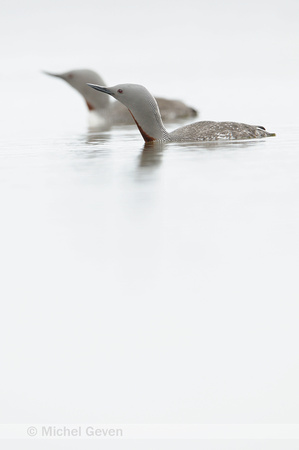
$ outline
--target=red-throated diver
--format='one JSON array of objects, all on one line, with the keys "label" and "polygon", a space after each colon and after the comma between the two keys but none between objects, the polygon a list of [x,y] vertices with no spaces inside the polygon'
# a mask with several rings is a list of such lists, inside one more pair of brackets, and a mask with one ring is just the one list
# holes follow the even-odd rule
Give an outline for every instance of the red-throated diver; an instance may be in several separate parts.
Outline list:
[{"label": "red-throated diver", "polygon": [[[94,71],[86,69],[79,69],[63,73],[57,73],[43,72],[49,75],[63,79],[68,83],[82,95],[90,112],[89,122],[91,126],[95,126],[100,125],[105,126],[134,124],[134,122],[127,110],[120,102],[110,102],[109,96],[96,94],[86,85],[89,82],[99,85],[105,85],[103,79]],[[197,111],[178,100],[172,100],[161,98],[156,98],[162,117],[165,122],[172,122],[180,119],[184,119],[197,116]]]},{"label": "red-throated diver", "polygon": [[112,87],[106,87],[88,83],[89,86],[99,91],[110,95],[125,105],[129,110],[145,142],[157,141],[164,142],[185,142],[242,139],[260,138],[270,136],[275,136],[275,134],[267,132],[264,127],[256,126],[233,122],[219,122],[205,121],[193,123],[179,128],[169,133],[165,129],[157,103],[155,99],[144,86],[133,84],[123,84]]}]

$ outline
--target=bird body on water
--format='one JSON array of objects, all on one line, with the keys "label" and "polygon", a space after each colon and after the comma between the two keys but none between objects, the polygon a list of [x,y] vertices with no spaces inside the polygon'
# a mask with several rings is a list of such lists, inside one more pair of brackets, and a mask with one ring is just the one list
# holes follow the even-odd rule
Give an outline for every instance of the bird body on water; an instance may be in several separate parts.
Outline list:
[{"label": "bird body on water", "polygon": [[179,128],[169,133],[164,127],[158,105],[155,99],[145,87],[137,84],[123,84],[108,88],[106,87],[88,83],[89,86],[96,90],[110,95],[125,105],[129,110],[145,142],[187,142],[204,141],[227,140],[234,140],[260,138],[272,136],[276,134],[267,132],[264,127],[233,122],[218,122],[206,121],[196,122]]},{"label": "bird body on water", "polygon": [[[64,80],[82,95],[90,112],[90,126],[96,126],[109,127],[115,125],[124,125],[135,124],[126,107],[118,102],[111,102],[107,95],[101,95],[97,94],[88,87],[87,82],[99,85],[105,85],[104,81],[100,75],[93,71],[88,69],[79,69],[59,74],[47,72],[44,73]],[[197,111],[179,100],[173,100],[157,97],[156,100],[159,106],[163,120],[166,122],[172,122],[178,120],[197,116]]]}]

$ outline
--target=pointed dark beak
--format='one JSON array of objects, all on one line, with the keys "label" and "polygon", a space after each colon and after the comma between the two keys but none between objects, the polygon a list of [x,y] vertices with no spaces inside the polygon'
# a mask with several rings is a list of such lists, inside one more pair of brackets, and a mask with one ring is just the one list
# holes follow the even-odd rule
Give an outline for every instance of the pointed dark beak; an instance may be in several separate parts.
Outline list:
[{"label": "pointed dark beak", "polygon": [[63,78],[62,74],[57,74],[45,71],[42,71],[44,74],[55,77],[62,78]]},{"label": "pointed dark beak", "polygon": [[114,95],[113,92],[106,87],[101,86],[89,83],[86,84],[94,89],[99,91],[110,95]]}]

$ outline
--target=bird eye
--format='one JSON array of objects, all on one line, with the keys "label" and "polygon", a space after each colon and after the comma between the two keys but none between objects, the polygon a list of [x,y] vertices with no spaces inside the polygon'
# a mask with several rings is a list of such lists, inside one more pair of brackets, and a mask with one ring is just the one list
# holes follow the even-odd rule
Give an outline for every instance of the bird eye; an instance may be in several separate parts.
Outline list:
[{"label": "bird eye", "polygon": [[72,79],[73,78],[73,74],[71,73],[66,76],[70,79]]},{"label": "bird eye", "polygon": [[117,92],[121,94],[123,93],[123,90],[122,89],[118,89],[118,91]]}]

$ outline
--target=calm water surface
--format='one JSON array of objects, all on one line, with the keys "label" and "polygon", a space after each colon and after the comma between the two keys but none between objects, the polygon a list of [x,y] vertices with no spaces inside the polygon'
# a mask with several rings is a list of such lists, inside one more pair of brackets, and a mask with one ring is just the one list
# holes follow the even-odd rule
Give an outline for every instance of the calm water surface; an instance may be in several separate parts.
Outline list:
[{"label": "calm water surface", "polygon": [[23,421],[24,407],[30,399],[31,409],[25,420],[55,421],[152,422],[291,422],[298,420],[297,359],[298,328],[299,182],[298,127],[285,123],[266,126],[278,136],[257,141],[195,144],[171,144],[146,148],[135,127],[117,128],[100,134],[72,128],[62,131],[62,127],[10,128],[1,139],[1,288],[5,311],[1,318],[1,332],[8,345],[4,355],[3,382],[15,388],[3,393],[7,421]]}]

